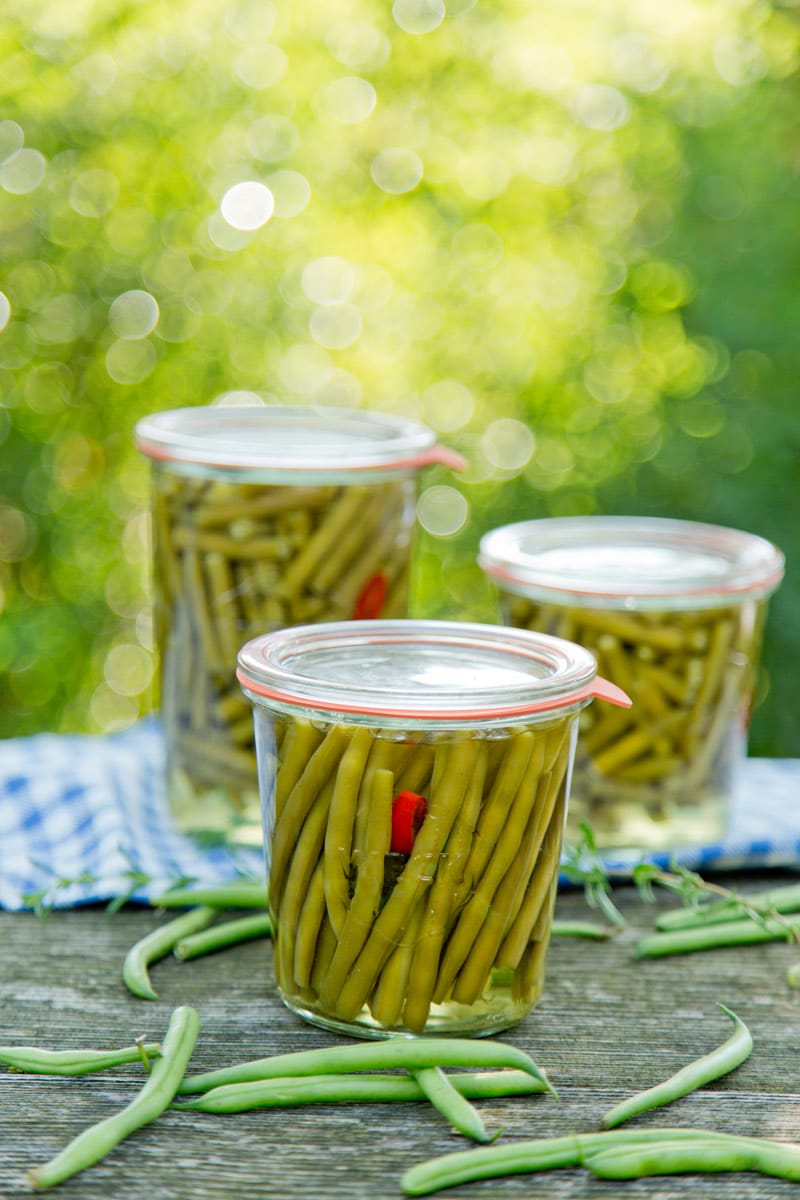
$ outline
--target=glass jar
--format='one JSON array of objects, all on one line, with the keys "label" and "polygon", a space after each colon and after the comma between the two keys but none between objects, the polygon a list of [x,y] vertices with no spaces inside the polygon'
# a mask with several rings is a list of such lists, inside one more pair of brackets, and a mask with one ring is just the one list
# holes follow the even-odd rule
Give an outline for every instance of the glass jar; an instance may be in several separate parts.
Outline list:
[{"label": "glass jar", "polygon": [[235,681],[236,656],[242,644],[256,635],[292,624],[406,614],[410,539],[415,516],[416,478],[421,467],[436,461],[459,467],[461,459],[435,444],[435,434],[422,424],[373,413],[333,408],[266,405],[195,407],[153,414],[136,424],[136,445],[153,464],[154,617],[161,672],[160,708],[167,743],[167,792],[172,813],[180,830],[206,838],[260,846],[261,825],[251,711]]},{"label": "glass jar", "polygon": [[499,586],[505,622],[515,626],[557,634],[585,645],[634,701],[630,711],[591,709],[582,716],[566,837],[574,841],[580,837],[580,822],[588,822],[600,847],[662,849],[716,842],[725,831],[735,771],[744,756],[767,599],[783,576],[783,556],[770,542],[749,533],[701,523],[658,518],[592,516],[535,520],[505,526],[488,533],[481,541],[479,563]]},{"label": "glass jar", "polygon": [[365,1038],[401,1034],[491,1034],[516,1023],[536,1002],[542,989],[578,713],[596,696],[629,704],[621,692],[598,677],[591,653],[561,639],[484,624],[381,620],[300,627],[255,639],[240,650],[238,679],[254,707],[277,987],[286,1006],[314,1024]]}]

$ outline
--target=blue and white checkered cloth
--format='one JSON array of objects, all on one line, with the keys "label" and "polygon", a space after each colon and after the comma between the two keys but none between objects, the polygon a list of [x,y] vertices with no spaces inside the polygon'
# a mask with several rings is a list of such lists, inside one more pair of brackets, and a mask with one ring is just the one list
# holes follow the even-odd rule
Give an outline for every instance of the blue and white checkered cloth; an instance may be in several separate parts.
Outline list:
[{"label": "blue and white checkered cloth", "polygon": [[[174,828],[167,808],[164,785],[164,746],[159,723],[151,718],[123,732],[107,736],[39,735],[0,742],[0,907],[15,911],[34,906],[35,896],[56,908],[127,897],[144,902],[183,877],[200,884],[225,882],[242,875],[264,878],[262,853],[251,849],[204,848]],[[800,760],[749,759],[742,768],[727,835],[720,843],[647,858],[666,864],[671,858],[692,869],[718,870],[769,867],[800,868]],[[623,865],[610,859],[608,867]]]}]

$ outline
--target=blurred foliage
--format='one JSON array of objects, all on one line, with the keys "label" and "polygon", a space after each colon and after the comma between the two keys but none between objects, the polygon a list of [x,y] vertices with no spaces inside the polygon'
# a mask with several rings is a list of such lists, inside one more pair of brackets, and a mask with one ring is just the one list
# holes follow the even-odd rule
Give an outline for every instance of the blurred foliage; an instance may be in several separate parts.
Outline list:
[{"label": "blurred foliage", "polygon": [[761,700],[750,745],[754,753],[797,754],[796,673],[800,662],[797,377],[800,163],[799,8],[757,0],[609,0],[495,0],[415,0],[272,4],[267,0],[25,0],[0,0],[0,264],[0,730],[5,736],[43,729],[102,730],[123,727],[155,703],[148,600],[148,466],[132,448],[132,424],[146,411],[230,399],[346,404],[419,415],[471,458],[462,481],[437,468],[424,480],[416,589],[417,611],[496,620],[493,601],[473,560],[479,537],[491,525],[538,515],[610,512],[669,514],[737,526],[773,538],[789,556],[788,577],[772,602]]}]

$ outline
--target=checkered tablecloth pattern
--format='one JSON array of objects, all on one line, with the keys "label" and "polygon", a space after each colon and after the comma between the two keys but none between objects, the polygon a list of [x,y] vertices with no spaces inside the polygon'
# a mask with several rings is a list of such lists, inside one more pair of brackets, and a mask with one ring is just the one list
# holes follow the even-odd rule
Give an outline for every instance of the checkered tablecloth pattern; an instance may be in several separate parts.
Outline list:
[{"label": "checkered tablecloth pattern", "polygon": [[[150,718],[125,731],[107,736],[43,734],[0,742],[0,907],[16,911],[34,906],[34,896],[55,907],[68,907],[126,896],[143,902],[183,877],[204,884],[227,881],[242,875],[263,878],[264,866],[260,852],[249,849],[204,848],[174,829],[165,799],[163,738],[158,722]],[[672,858],[690,868],[713,871],[759,867],[800,868],[800,759],[749,759],[742,767],[727,836],[717,844],[686,849],[673,855],[649,856],[651,861],[668,862]],[[610,858],[608,867],[629,866],[631,859]]]}]

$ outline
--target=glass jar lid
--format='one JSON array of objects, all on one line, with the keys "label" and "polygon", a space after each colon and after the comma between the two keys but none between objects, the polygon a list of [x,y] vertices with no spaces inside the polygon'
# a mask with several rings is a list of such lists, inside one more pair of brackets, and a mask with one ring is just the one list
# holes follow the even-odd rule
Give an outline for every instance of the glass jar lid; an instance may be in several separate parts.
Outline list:
[{"label": "glass jar lid", "polygon": [[596,661],[590,652],[574,643],[547,635],[492,625],[443,621],[377,620],[330,623],[291,627],[251,640],[239,651],[237,677],[245,693],[255,702],[279,710],[330,720],[341,719],[351,723],[399,727],[411,721],[435,728],[508,724],[509,719],[534,719],[584,707],[596,696],[627,706],[631,703],[621,690],[596,676]]},{"label": "glass jar lid", "polygon": [[197,406],[155,413],[139,421],[134,429],[137,448],[150,458],[169,464],[171,469],[182,473],[199,474],[221,473],[258,482],[286,482],[287,475],[321,482],[355,471],[367,473],[403,472],[437,462],[460,469],[465,463],[458,454],[436,444],[435,432],[421,423],[375,412],[323,406],[264,405]]},{"label": "glass jar lid", "polygon": [[725,527],[674,519],[616,516],[537,519],[500,527],[481,538],[478,564],[507,589],[541,601],[613,608],[702,607],[770,593],[781,583],[785,558],[772,543],[756,535]]}]

